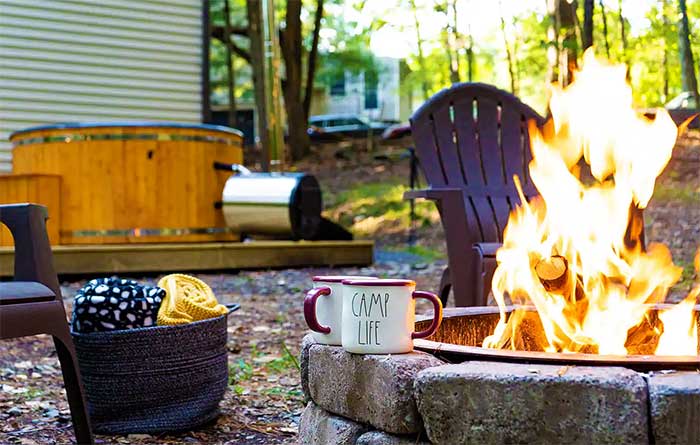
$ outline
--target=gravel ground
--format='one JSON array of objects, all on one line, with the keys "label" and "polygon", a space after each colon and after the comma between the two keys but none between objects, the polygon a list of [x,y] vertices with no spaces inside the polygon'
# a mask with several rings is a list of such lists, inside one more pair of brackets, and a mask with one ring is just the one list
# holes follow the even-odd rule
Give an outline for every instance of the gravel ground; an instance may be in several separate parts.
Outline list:
[{"label": "gravel ground", "polygon": [[[222,404],[222,416],[216,423],[196,431],[173,436],[98,436],[98,443],[189,443],[288,444],[295,443],[296,428],[303,405],[296,360],[301,339],[305,332],[301,301],[304,291],[311,285],[310,277],[317,274],[359,274],[416,279],[419,288],[436,291],[445,260],[424,263],[420,257],[394,251],[381,250],[376,253],[376,264],[367,268],[311,269],[252,271],[222,274],[194,274],[210,284],[222,302],[241,302],[242,308],[229,318],[229,355],[231,388]],[[59,367],[50,340],[42,336],[0,342],[0,444],[67,444],[73,439],[68,408],[63,394]],[[688,267],[700,242],[700,135],[696,132],[679,143],[673,159],[657,183],[657,194],[644,214],[648,241],[661,241],[669,244],[676,262]],[[373,156],[363,155],[355,163],[329,155],[326,151],[298,169],[316,173],[322,183],[335,190],[351,186],[357,181],[380,181],[386,177],[408,177],[407,162],[396,156],[377,161]],[[419,244],[444,252],[444,240],[440,226],[420,228]],[[377,245],[385,247],[400,247],[406,235],[377,233]],[[85,280],[63,283],[64,297],[69,310],[72,297]],[[674,298],[680,298],[696,277],[687,271],[682,285],[674,293]],[[132,278],[151,283],[157,282],[158,276]],[[419,311],[425,311],[427,306],[419,306]]]},{"label": "gravel ground", "polygon": [[672,291],[669,301],[677,301],[685,297],[693,284],[699,278],[693,269],[693,260],[700,247],[700,131],[694,131],[679,142],[674,150],[673,157],[657,182],[654,196],[644,214],[646,237],[648,242],[660,242],[669,246],[673,256],[674,263],[685,268],[683,279]]},{"label": "gravel ground", "polygon": [[[303,405],[298,372],[295,362],[301,341],[306,329],[300,303],[304,293],[311,285],[310,277],[320,274],[335,274],[368,275],[416,279],[419,288],[430,290],[437,288],[443,262],[408,264],[412,257],[398,258],[396,253],[390,253],[391,261],[382,261],[369,268],[325,268],[261,271],[243,271],[232,274],[194,274],[210,284],[221,302],[241,302],[241,309],[229,317],[229,360],[232,385],[222,405],[222,415],[216,423],[196,431],[174,436],[133,435],[129,436],[98,436],[98,443],[132,443],[136,444],[169,443],[294,444],[297,426]],[[50,339],[45,335],[30,338],[3,341],[0,361],[0,443],[33,444],[68,444],[73,438],[68,407],[63,394],[60,370]],[[69,311],[72,298],[85,280],[63,283],[62,288],[66,305]],[[159,277],[132,277],[144,282],[155,283]],[[425,311],[427,306],[419,306],[419,311]]]}]

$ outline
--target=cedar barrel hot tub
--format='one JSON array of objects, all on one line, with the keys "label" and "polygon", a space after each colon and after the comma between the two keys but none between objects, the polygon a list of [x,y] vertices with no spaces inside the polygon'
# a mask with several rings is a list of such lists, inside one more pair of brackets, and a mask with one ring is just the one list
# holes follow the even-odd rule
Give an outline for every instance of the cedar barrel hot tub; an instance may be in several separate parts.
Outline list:
[{"label": "cedar barrel hot tub", "polygon": [[137,123],[72,123],[35,127],[13,133],[9,138],[13,144],[13,175],[53,175],[60,178],[59,209],[50,208],[54,225],[59,214],[58,240],[52,239],[53,243],[68,244],[144,243],[180,241],[222,241],[238,239],[226,225],[221,211],[215,211],[212,204],[219,200],[225,183],[230,174],[212,168],[215,162],[235,164],[242,163],[242,135],[238,130],[212,125],[152,122]]}]

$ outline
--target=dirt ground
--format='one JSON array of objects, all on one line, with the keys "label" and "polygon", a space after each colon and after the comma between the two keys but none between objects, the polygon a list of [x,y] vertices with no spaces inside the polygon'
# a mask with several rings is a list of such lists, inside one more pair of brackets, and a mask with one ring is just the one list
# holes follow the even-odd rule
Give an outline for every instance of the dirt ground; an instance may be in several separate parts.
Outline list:
[{"label": "dirt ground", "polygon": [[[269,270],[196,275],[210,284],[221,302],[241,302],[241,309],[229,318],[229,340],[230,390],[221,406],[223,414],[216,423],[197,430],[174,436],[131,435],[127,436],[97,436],[98,443],[216,443],[239,444],[295,444],[295,434],[303,405],[297,363],[300,341],[305,332],[301,301],[313,275],[326,273],[363,274],[391,277],[414,278],[422,289],[436,291],[445,257],[429,260],[405,252],[407,233],[406,227],[388,224],[388,229],[375,233],[378,249],[376,263],[368,268]],[[59,366],[49,338],[39,337],[3,341],[0,346],[0,444],[64,444],[73,440],[70,416],[63,392]],[[677,263],[688,267],[682,286],[689,286],[695,278],[690,265],[700,241],[700,135],[696,133],[683,140],[676,149],[673,159],[657,184],[657,192],[645,214],[647,240],[669,243]],[[320,150],[315,157],[296,167],[316,174],[326,190],[337,192],[367,182],[380,182],[388,178],[408,178],[408,163],[401,149],[388,150],[380,148],[374,153],[352,153]],[[418,229],[418,244],[444,253],[444,241],[439,223]],[[67,310],[76,291],[90,276],[65,280],[62,285]],[[131,277],[153,284],[159,277]]]}]

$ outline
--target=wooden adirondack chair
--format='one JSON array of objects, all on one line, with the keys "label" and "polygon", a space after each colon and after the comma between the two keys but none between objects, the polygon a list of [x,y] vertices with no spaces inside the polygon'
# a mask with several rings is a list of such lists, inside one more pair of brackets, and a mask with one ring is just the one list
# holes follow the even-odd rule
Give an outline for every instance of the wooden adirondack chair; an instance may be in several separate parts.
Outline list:
[{"label": "wooden adirondack chair", "polygon": [[429,189],[406,192],[404,199],[424,198],[435,201],[439,210],[446,238],[448,258],[448,267],[443,274],[439,292],[444,305],[452,288],[456,306],[468,306],[483,305],[490,289],[492,276],[496,266],[495,253],[502,241],[502,236],[510,211],[520,202],[512,177],[517,173],[527,199],[538,194],[529,177],[528,166],[531,156],[527,122],[532,119],[539,125],[544,124],[544,118],[513,95],[489,85],[478,83],[461,83],[437,93],[415,112],[410,120],[417,156],[423,173],[429,185]]},{"label": "wooden adirondack chair", "polygon": [[45,207],[33,204],[12,204],[0,206],[0,224],[6,225],[12,233],[15,245],[14,270],[14,281],[0,282],[0,339],[7,339],[44,334],[52,335],[61,367],[77,444],[94,444],[76,355],[64,308],[58,279],[54,270],[51,250],[45,224],[48,215]]}]

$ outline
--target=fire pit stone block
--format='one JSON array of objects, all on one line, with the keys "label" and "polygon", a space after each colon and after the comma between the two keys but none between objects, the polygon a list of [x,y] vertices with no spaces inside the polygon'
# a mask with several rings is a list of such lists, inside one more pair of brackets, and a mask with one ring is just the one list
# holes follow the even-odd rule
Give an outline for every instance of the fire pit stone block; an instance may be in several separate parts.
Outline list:
[{"label": "fire pit stone block", "polygon": [[301,384],[302,390],[304,394],[304,401],[307,402],[311,400],[309,391],[308,380],[308,368],[309,362],[308,357],[311,346],[317,344],[316,342],[310,334],[308,334],[303,337],[300,354],[300,364]]},{"label": "fire pit stone block", "polygon": [[656,444],[695,444],[700,443],[700,423],[697,419],[700,415],[700,374],[696,372],[673,372],[671,373],[654,373],[648,379],[648,383],[651,412],[651,424],[652,434]]},{"label": "fire pit stone block", "polygon": [[333,415],[315,405],[313,402],[309,402],[302,415],[299,426],[299,432],[298,443],[306,445],[326,445],[330,444],[339,445],[355,445],[362,434],[368,430],[367,426],[352,421],[344,418]]},{"label": "fire pit stone block", "polygon": [[414,434],[422,431],[423,427],[413,394],[414,379],[419,372],[426,368],[442,365],[442,361],[429,354],[419,352],[391,355],[361,355],[351,354],[338,347],[317,344],[309,347],[307,368],[309,392],[313,401],[319,406],[332,413],[363,423],[367,423],[382,431],[394,434]]},{"label": "fire pit stone block", "polygon": [[389,434],[379,431],[371,431],[364,434],[358,438],[356,445],[430,445],[429,442],[422,441],[418,442],[415,436],[398,436]]},{"label": "fire pit stone block", "polygon": [[646,382],[638,373],[624,368],[614,367],[569,367],[503,363],[469,362],[464,364],[449,365],[423,370],[417,377],[415,387],[419,411],[422,416],[429,439],[436,444],[477,443],[625,443],[643,444],[648,442]]}]

